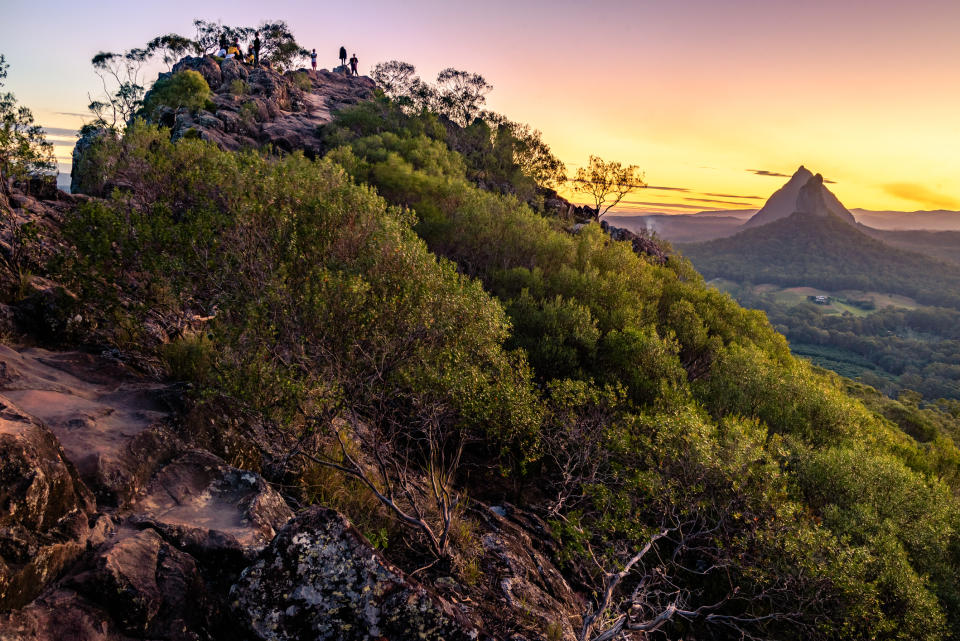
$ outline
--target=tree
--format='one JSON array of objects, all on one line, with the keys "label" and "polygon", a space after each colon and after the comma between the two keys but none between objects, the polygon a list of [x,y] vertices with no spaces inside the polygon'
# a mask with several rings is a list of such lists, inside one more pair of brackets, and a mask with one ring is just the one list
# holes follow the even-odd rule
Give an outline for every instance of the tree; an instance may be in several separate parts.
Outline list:
[{"label": "tree", "polygon": [[401,61],[393,60],[376,64],[371,73],[371,77],[374,81],[383,91],[386,96],[397,102],[411,102],[410,92],[413,85],[420,80],[415,74],[415,67],[411,64]]},{"label": "tree", "polygon": [[196,49],[196,42],[188,38],[172,33],[156,37],[148,43],[146,49],[149,55],[159,54],[162,60],[167,66],[168,71],[172,68],[173,64],[181,59],[188,52]]},{"label": "tree", "polygon": [[436,87],[437,105],[440,109],[441,113],[462,126],[467,126],[479,115],[482,107],[485,103],[486,95],[494,88],[481,75],[451,68],[446,68],[438,74]]},{"label": "tree", "polygon": [[[0,187],[6,192],[10,180],[21,180],[34,176],[54,173],[56,169],[52,145],[47,141],[42,127],[36,124],[31,110],[24,106],[18,105],[14,94],[9,92],[0,93]],[[6,77],[9,66],[4,56],[0,54],[0,88],[4,85],[3,81]]]},{"label": "tree", "polygon": [[92,99],[88,107],[95,117],[95,122],[97,126],[113,129],[124,126],[141,107],[145,89],[141,82],[140,76],[143,66],[153,53],[147,48],[133,48],[123,53],[101,52],[94,56],[91,63],[101,81],[103,93],[98,99]]},{"label": "tree", "polygon": [[597,220],[615,206],[627,195],[637,189],[647,187],[637,165],[624,166],[619,162],[607,162],[597,156],[591,155],[588,166],[579,168],[572,182],[574,191],[588,195],[593,200],[595,216]]},{"label": "tree", "polygon": [[256,29],[245,28],[244,30],[248,36],[255,32],[259,32],[261,37],[261,50],[260,57],[278,71],[282,73],[293,68],[310,54],[307,50],[297,43],[285,21],[264,22]]},{"label": "tree", "polygon": [[193,41],[193,52],[198,56],[203,56],[217,51],[222,40],[229,42],[236,40],[244,40],[250,37],[255,30],[249,27],[236,27],[225,25],[220,22],[213,22],[196,19],[193,22],[197,35]]}]

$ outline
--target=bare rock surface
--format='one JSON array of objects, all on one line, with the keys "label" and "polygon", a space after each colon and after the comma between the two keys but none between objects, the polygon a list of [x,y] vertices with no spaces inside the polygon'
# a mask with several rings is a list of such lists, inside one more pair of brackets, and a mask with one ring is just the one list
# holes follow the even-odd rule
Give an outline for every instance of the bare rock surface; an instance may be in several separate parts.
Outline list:
[{"label": "bare rock surface", "polygon": [[410,639],[456,641],[483,638],[481,631],[473,626],[456,607],[433,594],[386,561],[342,515],[326,508],[312,508],[288,523],[256,563],[246,569],[231,591],[234,614],[254,638],[273,641],[352,640],[376,641]]},{"label": "bare rock surface", "polygon": [[167,413],[155,396],[162,386],[139,380],[106,361],[78,352],[51,352],[37,348],[19,351],[0,345],[0,392],[23,411],[48,427],[58,439],[67,457],[102,502],[117,505],[131,497],[142,488],[163,460],[173,455],[180,446],[175,437],[162,425]]},{"label": "bare rock surface", "polygon": [[212,110],[168,112],[160,117],[160,123],[171,127],[173,139],[194,135],[213,142],[224,149],[235,150],[251,147],[270,146],[284,152],[302,150],[309,155],[320,153],[318,127],[332,121],[334,112],[345,107],[373,97],[374,83],[367,77],[353,77],[324,70],[312,71],[304,69],[281,74],[266,68],[255,69],[230,59],[219,62],[208,56],[201,58],[186,57],[173,67],[173,73],[191,68],[204,76],[212,90]]},{"label": "bare rock surface", "polygon": [[219,570],[238,572],[255,558],[274,537],[276,533],[294,514],[283,498],[257,474],[232,467],[210,453],[193,449],[166,465],[151,481],[145,494],[132,505],[134,516],[128,521],[135,527],[151,527],[219,575]]},{"label": "bare rock surface", "polygon": [[85,550],[88,543],[101,541],[105,535],[106,523],[96,523],[94,498],[83,484],[52,433],[0,394],[0,609],[21,606],[37,595],[62,570]]}]

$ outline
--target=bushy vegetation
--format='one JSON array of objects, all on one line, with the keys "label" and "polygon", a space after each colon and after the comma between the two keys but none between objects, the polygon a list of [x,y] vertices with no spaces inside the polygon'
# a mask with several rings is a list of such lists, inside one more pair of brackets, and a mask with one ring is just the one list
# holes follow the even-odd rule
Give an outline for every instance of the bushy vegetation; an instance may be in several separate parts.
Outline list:
[{"label": "bushy vegetation", "polygon": [[[9,181],[56,173],[56,167],[53,154],[53,146],[47,141],[43,129],[35,123],[33,113],[28,107],[18,104],[15,95],[9,92],[0,92],[0,189],[6,191]],[[4,56],[0,54],[0,89],[4,86],[9,67]]]},{"label": "bushy vegetation", "polygon": [[157,117],[159,110],[164,107],[175,110],[182,108],[195,112],[205,106],[211,95],[210,88],[203,76],[194,70],[185,70],[161,77],[146,96],[144,101],[143,112],[146,116],[152,119]]},{"label": "bushy vegetation", "polygon": [[776,328],[786,336],[795,352],[812,359],[817,364],[852,378],[856,378],[895,397],[904,390],[915,390],[930,402],[942,398],[960,400],[960,311],[944,308],[884,308],[863,316],[825,313],[819,306],[807,303],[790,306],[779,304],[772,296],[754,292],[749,288],[738,288],[734,293],[738,301],[746,307],[763,310]]},{"label": "bushy vegetation", "polygon": [[[99,329],[126,349],[150,349],[148,326],[158,319],[208,318],[202,339],[188,332],[181,348],[161,348],[173,369],[198,385],[198,393],[224,397],[288,431],[325,433],[333,451],[312,456],[350,470],[354,456],[396,456],[431,480],[451,469],[451,492],[499,500],[497,476],[512,476],[511,499],[540,512],[551,521],[564,571],[590,599],[579,638],[592,639],[619,629],[658,630],[670,638],[935,639],[955,638],[960,625],[957,452],[953,441],[907,430],[850,396],[841,380],[792,357],[786,342],[759,312],[743,310],[726,295],[707,288],[687,260],[674,256],[664,263],[635,254],[628,243],[613,242],[594,224],[573,235],[526,204],[521,187],[529,177],[487,131],[451,128],[429,112],[413,113],[385,99],[347,109],[323,134],[330,153],[315,162],[296,154],[279,159],[223,152],[198,139],[171,143],[166,131],[136,123],[122,138],[104,137],[92,153],[106,182],[125,185],[107,200],[86,203],[69,223],[68,235],[77,250],[65,270],[81,297],[100,306]],[[388,474],[367,489],[396,484],[402,514],[417,516],[415,501],[402,502],[410,483]],[[490,169],[512,188],[481,189],[475,173]],[[462,455],[473,472],[469,478],[448,464]]]}]

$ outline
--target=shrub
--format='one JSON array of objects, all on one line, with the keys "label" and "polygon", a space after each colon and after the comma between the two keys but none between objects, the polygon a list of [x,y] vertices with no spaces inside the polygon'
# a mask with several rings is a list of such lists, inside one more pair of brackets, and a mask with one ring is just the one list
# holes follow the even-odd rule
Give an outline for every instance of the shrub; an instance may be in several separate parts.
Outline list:
[{"label": "shrub", "polygon": [[164,107],[175,109],[185,108],[191,111],[196,111],[204,107],[211,94],[209,86],[201,74],[193,70],[185,70],[159,78],[145,98],[143,112],[150,118],[156,118],[160,109]]}]

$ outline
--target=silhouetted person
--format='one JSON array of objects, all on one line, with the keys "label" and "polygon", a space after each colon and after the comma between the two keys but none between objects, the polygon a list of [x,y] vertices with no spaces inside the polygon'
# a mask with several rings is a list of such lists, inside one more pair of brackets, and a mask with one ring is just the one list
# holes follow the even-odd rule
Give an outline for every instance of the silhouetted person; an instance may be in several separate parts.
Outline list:
[{"label": "silhouetted person", "polygon": [[358,76],[358,59],[354,53],[350,60],[350,65],[351,75]]},{"label": "silhouetted person", "polygon": [[259,34],[259,30],[255,34],[255,38],[253,42],[253,46],[254,66],[259,68],[259,58],[261,46],[261,42]]},{"label": "silhouetted person", "polygon": [[310,56],[312,69],[315,73],[317,69],[317,53],[315,47],[311,52]]},{"label": "silhouetted person", "polygon": [[339,51],[339,55],[341,66],[346,66],[347,62],[347,52],[345,47],[341,46]]},{"label": "silhouetted person", "polygon": [[221,32],[219,38],[219,49],[226,50],[228,46],[227,39],[225,33]]}]

